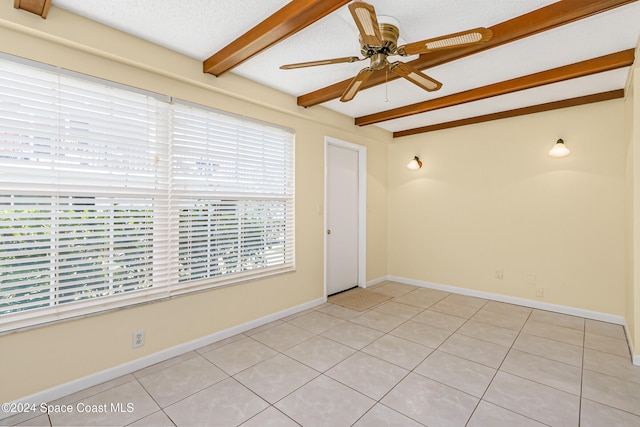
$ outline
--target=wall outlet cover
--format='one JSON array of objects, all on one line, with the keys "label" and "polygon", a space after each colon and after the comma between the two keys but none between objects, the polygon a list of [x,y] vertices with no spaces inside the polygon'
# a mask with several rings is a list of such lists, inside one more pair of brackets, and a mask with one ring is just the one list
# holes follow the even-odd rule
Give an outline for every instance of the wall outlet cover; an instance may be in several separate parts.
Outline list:
[{"label": "wall outlet cover", "polygon": [[141,330],[133,332],[133,338],[132,347],[134,348],[138,348],[144,346],[145,339],[144,330]]}]

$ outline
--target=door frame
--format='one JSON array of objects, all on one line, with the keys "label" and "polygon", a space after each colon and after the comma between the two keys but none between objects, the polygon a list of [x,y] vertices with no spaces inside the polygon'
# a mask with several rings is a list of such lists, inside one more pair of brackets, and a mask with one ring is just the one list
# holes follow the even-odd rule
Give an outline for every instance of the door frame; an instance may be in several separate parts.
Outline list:
[{"label": "door frame", "polygon": [[327,263],[328,253],[328,237],[327,233],[328,225],[328,164],[328,150],[330,145],[348,149],[357,152],[358,156],[358,274],[357,283],[358,287],[366,287],[366,197],[366,180],[367,176],[366,165],[366,147],[364,146],[337,139],[329,136],[325,136],[324,157],[324,228],[323,232],[324,236],[324,295],[326,300],[327,294],[327,287],[328,267]]}]

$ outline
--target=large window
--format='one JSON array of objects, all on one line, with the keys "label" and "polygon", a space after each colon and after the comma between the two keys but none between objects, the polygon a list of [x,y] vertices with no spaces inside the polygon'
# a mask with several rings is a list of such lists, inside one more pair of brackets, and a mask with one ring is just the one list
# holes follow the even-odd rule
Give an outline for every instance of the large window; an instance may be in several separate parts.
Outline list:
[{"label": "large window", "polygon": [[0,332],[12,329],[275,274],[294,269],[294,186],[293,135],[290,130],[125,88],[0,58]]}]

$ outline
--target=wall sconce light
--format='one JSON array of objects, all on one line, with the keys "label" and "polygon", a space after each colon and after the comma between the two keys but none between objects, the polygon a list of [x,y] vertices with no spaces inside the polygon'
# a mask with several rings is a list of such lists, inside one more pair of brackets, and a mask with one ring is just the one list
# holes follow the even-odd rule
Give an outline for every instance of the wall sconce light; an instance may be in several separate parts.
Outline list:
[{"label": "wall sconce light", "polygon": [[549,155],[553,157],[563,157],[567,156],[570,152],[570,151],[564,144],[564,143],[563,139],[558,139],[556,143],[549,152]]},{"label": "wall sconce light", "polygon": [[414,156],[414,158],[406,165],[407,169],[414,170],[418,170],[422,167],[422,163],[419,158],[418,156]]}]

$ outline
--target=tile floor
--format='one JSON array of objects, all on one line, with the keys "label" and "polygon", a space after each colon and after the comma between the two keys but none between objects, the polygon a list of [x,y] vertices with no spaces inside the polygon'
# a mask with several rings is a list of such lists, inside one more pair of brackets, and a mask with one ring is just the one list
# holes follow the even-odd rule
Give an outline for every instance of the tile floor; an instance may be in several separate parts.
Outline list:
[{"label": "tile floor", "polygon": [[[56,401],[54,405],[72,405],[74,414],[52,413],[29,419],[14,417],[3,421],[18,425],[215,426],[432,426],[500,427],[505,426],[640,426],[640,367],[632,366],[623,328],[617,325],[387,281],[371,289],[394,298],[366,312],[357,312],[329,303],[274,322]],[[114,403],[124,404],[118,413],[78,413],[78,408],[97,408]]]}]

